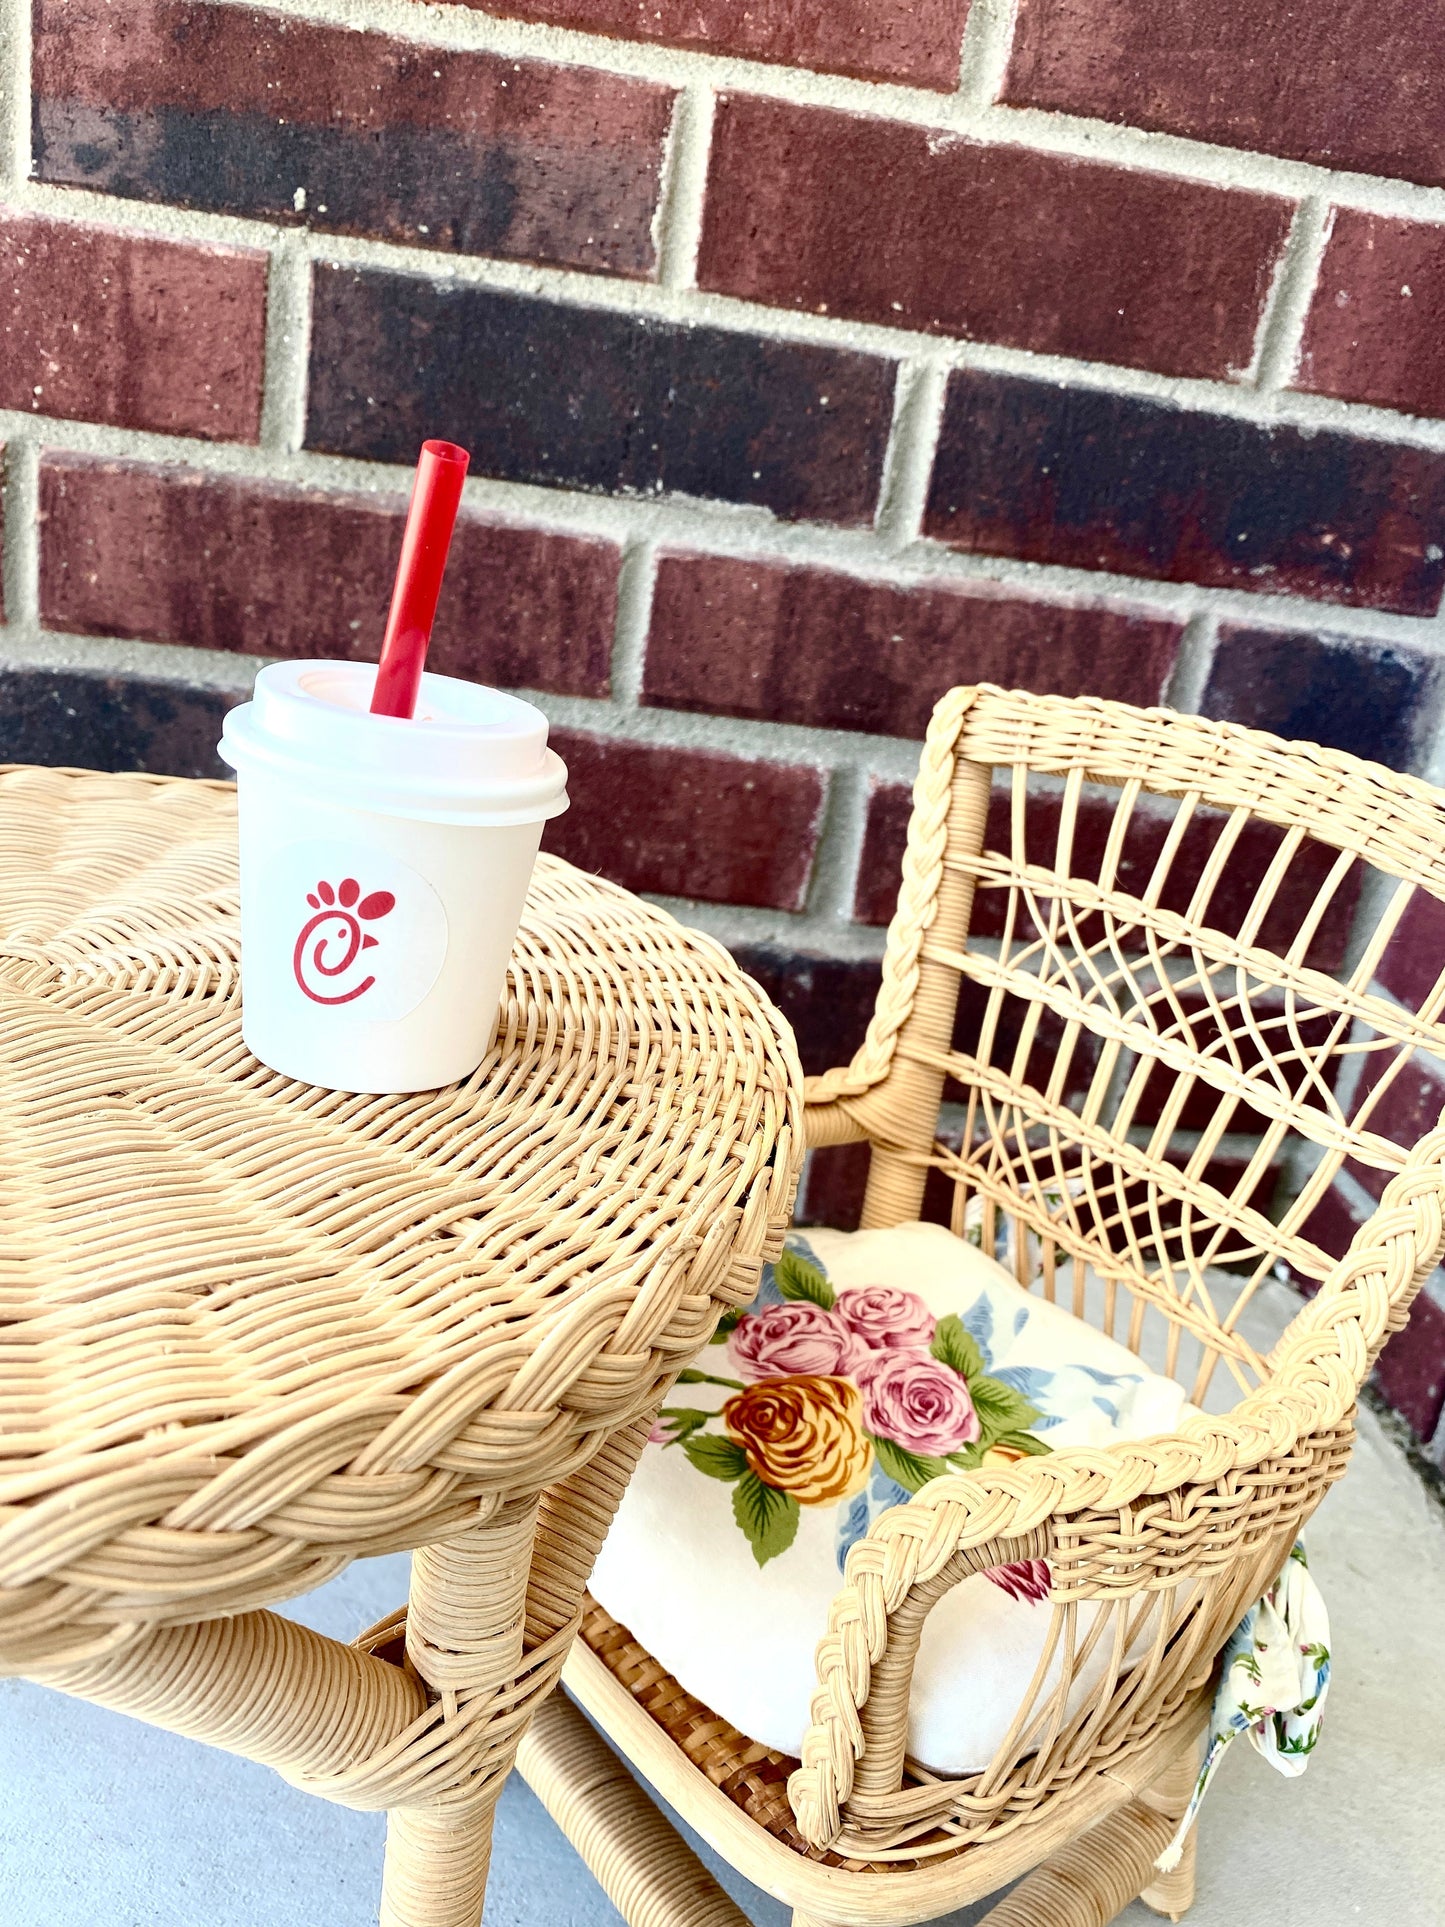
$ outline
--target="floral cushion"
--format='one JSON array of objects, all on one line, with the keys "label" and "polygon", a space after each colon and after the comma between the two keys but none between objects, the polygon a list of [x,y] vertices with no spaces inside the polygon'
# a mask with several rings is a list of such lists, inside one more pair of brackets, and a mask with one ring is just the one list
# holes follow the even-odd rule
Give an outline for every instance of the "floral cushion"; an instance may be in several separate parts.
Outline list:
[{"label": "floral cushion", "polygon": [[[984,1252],[937,1226],[912,1224],[884,1231],[794,1233],[750,1306],[726,1325],[697,1368],[684,1372],[647,1445],[594,1573],[593,1594],[692,1693],[752,1739],[791,1755],[799,1752],[815,1684],[813,1657],[848,1550],[875,1517],[942,1472],[1175,1430],[1186,1403],[1180,1386],[1149,1371],[1133,1353],[1030,1292]],[[1036,1560],[967,1579],[944,1596],[927,1619],[914,1679],[909,1752],[946,1774],[982,1769],[1005,1734],[1042,1653],[1049,1624],[1047,1565]],[[1089,1608],[1081,1608],[1079,1642],[1087,1638]],[[1075,1691],[1081,1701],[1092,1680],[1087,1670]]]}]

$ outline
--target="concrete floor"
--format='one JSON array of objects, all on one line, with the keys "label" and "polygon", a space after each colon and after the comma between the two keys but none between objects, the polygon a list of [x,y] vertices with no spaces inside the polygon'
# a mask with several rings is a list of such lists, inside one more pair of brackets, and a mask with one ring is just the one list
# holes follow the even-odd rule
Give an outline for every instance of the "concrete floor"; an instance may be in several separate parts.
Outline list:
[{"label": "concrete floor", "polygon": [[[1203,1815],[1200,1892],[1192,1927],[1343,1927],[1360,1920],[1400,1927],[1445,1927],[1445,1517],[1368,1412],[1350,1477],[1329,1496],[1309,1535],[1312,1562],[1331,1606],[1336,1672],[1322,1746],[1302,1780],[1286,1783],[1239,1742],[1219,1775]],[[19,1681],[0,1682],[0,1927],[367,1927],[375,1918],[384,1824],[379,1816],[352,1814],[296,1793],[268,1771]],[[514,1779],[500,1804],[487,1927],[618,1927],[619,1919],[526,1788]],[[306,1622],[347,1638],[396,1604],[405,1590],[404,1558],[363,1562],[293,1609]],[[727,1883],[758,1927],[786,1927],[778,1903],[728,1876]],[[1123,1918],[1132,1927],[1156,1918],[1137,1906]]]}]

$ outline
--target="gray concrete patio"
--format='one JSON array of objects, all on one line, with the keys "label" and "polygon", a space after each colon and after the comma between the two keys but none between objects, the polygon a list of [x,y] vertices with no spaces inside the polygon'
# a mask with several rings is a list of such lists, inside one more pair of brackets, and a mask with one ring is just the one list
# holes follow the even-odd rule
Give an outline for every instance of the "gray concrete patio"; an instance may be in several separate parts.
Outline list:
[{"label": "gray concrete patio", "polygon": [[[1240,1743],[1224,1766],[1205,1810],[1195,1927],[1343,1927],[1360,1919],[1400,1927],[1445,1927],[1445,1518],[1368,1412],[1351,1474],[1327,1501],[1309,1536],[1312,1561],[1331,1606],[1337,1672],[1321,1749],[1302,1781],[1283,1782]],[[384,1832],[380,1816],[346,1813],[297,1793],[268,1771],[19,1681],[0,1684],[0,1920],[4,1927],[366,1927],[374,1918]],[[617,1927],[618,1917],[526,1788],[514,1779],[501,1801],[487,1927]],[[363,1562],[293,1610],[308,1623],[347,1637],[397,1603],[405,1587],[404,1558]],[[729,1875],[727,1882],[758,1927],[786,1927],[785,1909]],[[1138,1906],[1125,1917],[1131,1927],[1155,1918]]]}]

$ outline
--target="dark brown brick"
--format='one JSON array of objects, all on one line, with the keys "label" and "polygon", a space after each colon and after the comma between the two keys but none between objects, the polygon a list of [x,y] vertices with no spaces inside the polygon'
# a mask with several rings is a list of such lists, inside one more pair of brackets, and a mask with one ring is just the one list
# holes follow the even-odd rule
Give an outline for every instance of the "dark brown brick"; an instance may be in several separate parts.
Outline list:
[{"label": "dark brown brick", "polygon": [[1434,184],[1445,182],[1445,66],[1438,55],[1445,23],[1443,0],[1337,0],[1332,6],[1260,5],[1257,0],[1221,0],[1202,13],[1197,0],[1020,0],[1012,56],[1001,98],[1014,105],[1029,105],[1280,154],[1330,167],[1403,177]]},{"label": "dark brown brick", "polygon": [[223,715],[244,697],[170,679],[33,667],[0,670],[0,763],[23,762],[196,777],[229,777],[216,754]]},{"label": "dark brown brick", "polygon": [[1350,210],[1337,209],[1303,337],[1296,387],[1427,416],[1445,416],[1445,227]]},{"label": "dark brown brick", "polygon": [[[1392,1045],[1368,1056],[1354,1098],[1351,1115],[1362,1119],[1363,1128],[1407,1151],[1438,1125],[1445,1108],[1445,1080],[1430,1065],[1413,1056],[1376,1097],[1376,1085],[1395,1067],[1400,1049]],[[1351,1159],[1347,1169],[1377,1199],[1394,1173]]]},{"label": "dark brown brick", "polygon": [[825,794],[825,778],[814,768],[748,760],[722,754],[604,738],[560,728],[550,738],[568,766],[571,809],[548,826],[543,845],[576,864],[638,891],[785,910],[803,907],[820,827]]},{"label": "dark brown brick", "polygon": [[779,944],[744,944],[732,946],[737,961],[760,985],[793,1027],[804,1072],[811,1075],[848,1062],[862,1041],[874,1008],[881,979],[881,966],[874,959],[837,957],[823,953],[785,949]]},{"label": "dark brown brick", "polygon": [[1445,1410],[1445,1310],[1424,1290],[1415,1299],[1406,1326],[1387,1342],[1375,1370],[1374,1383],[1387,1402],[1405,1418],[1418,1438],[1431,1439]]},{"label": "dark brown brick", "polygon": [[752,300],[1181,375],[1222,377],[1248,364],[1273,268],[1288,231],[1292,205],[1280,199],[1004,145],[987,145],[900,123],[749,97],[725,97],[718,105],[698,274],[701,286]]},{"label": "dark brown brick", "polygon": [[[377,658],[396,565],[406,504],[405,496],[361,497],[209,475],[198,471],[51,453],[41,464],[41,615],[49,628],[273,656]],[[619,555],[612,543],[463,515],[458,522],[429,658],[430,668],[478,681],[589,696],[607,695]]]},{"label": "dark brown brick", "polygon": [[656,267],[651,230],[673,97],[669,89],[585,68],[450,51],[251,10],[172,0],[36,0],[33,74],[36,171],[40,178],[126,196],[290,222],[415,245],[521,258],[642,277]]},{"label": "dark brown brick", "polygon": [[874,511],[891,413],[895,373],[893,362],[847,350],[782,341],[708,327],[691,327],[401,274],[320,267],[315,271],[307,445],[318,449],[410,464],[426,436],[447,436],[472,450],[472,472],[536,483],[612,492],[674,491],[765,506],[781,516],[866,525]]},{"label": "dark brown brick", "polygon": [[[902,785],[877,784],[871,796],[854,913],[863,922],[887,923],[896,897],[909,813],[909,791]],[[1229,937],[1238,933],[1284,833],[1258,820],[1244,829],[1200,917],[1203,924]],[[1322,843],[1306,842],[1297,853],[1260,928],[1257,943],[1281,955],[1289,949],[1335,861],[1335,851]],[[1173,804],[1141,801],[1132,815],[1115,874],[1116,887],[1130,895],[1143,896],[1175,818]],[[1181,914],[1187,909],[1227,820],[1215,810],[1199,809],[1183,835],[1160,900],[1161,907]],[[1343,878],[1321,918],[1307,952],[1308,962],[1323,970],[1335,970],[1342,961],[1359,898],[1362,866],[1356,865]],[[1091,882],[1099,879],[1114,814],[1112,795],[1086,792],[1077,811],[1068,874]],[[1061,798],[1055,789],[1031,795],[1026,816],[1025,861],[1049,867],[1056,866]],[[999,782],[991,797],[984,847],[1005,854],[1012,852],[1010,788]],[[976,893],[972,923],[975,935],[997,938],[1004,930],[1007,891],[984,886]],[[1076,923],[1080,941],[1089,943],[1105,935],[1097,919],[1087,915]],[[1143,939],[1116,930],[1121,949],[1141,949]]]},{"label": "dark brown brick", "polygon": [[1188,410],[1144,398],[961,369],[953,373],[926,514],[925,532],[962,549],[1131,575],[1302,596],[1423,616],[1436,611],[1445,579],[1445,452]]},{"label": "dark brown brick", "polygon": [[1417,889],[1391,936],[1377,973],[1381,985],[1411,1008],[1418,1010],[1432,991],[1445,967],[1445,904],[1422,889]]},{"label": "dark brown brick", "polygon": [[0,408],[204,438],[254,441],[259,437],[268,257],[260,251],[179,243],[124,231],[72,224],[0,209],[0,280],[6,301],[0,312]]},{"label": "dark brown brick", "polygon": [[1316,742],[1400,769],[1410,769],[1421,730],[1420,711],[1437,677],[1430,659],[1404,646],[1374,644],[1355,638],[1224,625],[1199,709],[1206,716],[1242,722],[1290,738]]},{"label": "dark brown brick", "polygon": [[1148,705],[1159,701],[1177,652],[1181,626],[1151,613],[1034,601],[989,585],[920,584],[905,589],[809,567],[691,554],[668,554],[660,562],[644,678],[644,700],[655,705],[921,738],[936,700],[960,682],[998,681],[1047,693],[1091,693]]},{"label": "dark brown brick", "polygon": [[767,5],[755,0],[485,0],[489,12],[630,39],[645,40],[875,79],[903,81],[950,93],[958,84],[962,34],[969,0],[769,0]]}]

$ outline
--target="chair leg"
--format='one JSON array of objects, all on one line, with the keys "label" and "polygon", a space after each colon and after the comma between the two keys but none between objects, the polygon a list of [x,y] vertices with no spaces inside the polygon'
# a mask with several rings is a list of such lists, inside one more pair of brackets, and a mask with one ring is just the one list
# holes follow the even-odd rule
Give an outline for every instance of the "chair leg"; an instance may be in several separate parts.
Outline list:
[{"label": "chair leg", "polygon": [[381,1927],[479,1927],[487,1883],[494,1813],[502,1782],[499,1778],[488,1791],[490,1798],[447,1807],[393,1809],[388,1815]]},{"label": "chair leg", "polygon": [[536,1501],[511,1507],[486,1524],[414,1553],[406,1631],[407,1659],[452,1718],[464,1704],[484,1707],[464,1771],[449,1792],[393,1807],[389,1815],[381,1913],[382,1927],[480,1927],[487,1880],[494,1811],[525,1723],[517,1714],[514,1686],[523,1660],[523,1618],[536,1516]]},{"label": "chair leg", "polygon": [[[1140,1893],[1140,1900],[1153,1911],[1175,1922],[1181,1921],[1195,1898],[1198,1824],[1197,1818],[1186,1839],[1179,1863],[1167,1873],[1158,1873]],[[1191,1746],[1182,1751],[1143,1797],[1177,1824],[1192,1795],[1198,1772],[1196,1749]]]}]

